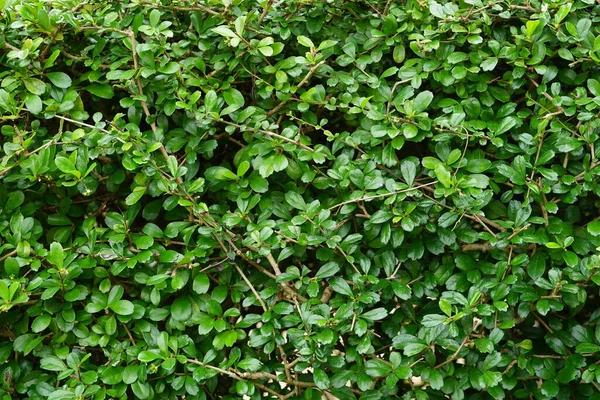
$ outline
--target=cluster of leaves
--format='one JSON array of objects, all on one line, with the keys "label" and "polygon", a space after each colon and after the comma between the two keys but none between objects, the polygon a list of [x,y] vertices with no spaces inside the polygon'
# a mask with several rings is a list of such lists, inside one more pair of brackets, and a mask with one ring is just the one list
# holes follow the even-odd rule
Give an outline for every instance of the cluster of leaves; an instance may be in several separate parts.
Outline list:
[{"label": "cluster of leaves", "polygon": [[600,6],[595,1],[369,0],[207,0],[203,3],[168,0],[92,1],[0,0],[0,107],[2,152],[0,167],[0,398],[61,399],[305,399],[600,399],[600,257],[600,183]]}]

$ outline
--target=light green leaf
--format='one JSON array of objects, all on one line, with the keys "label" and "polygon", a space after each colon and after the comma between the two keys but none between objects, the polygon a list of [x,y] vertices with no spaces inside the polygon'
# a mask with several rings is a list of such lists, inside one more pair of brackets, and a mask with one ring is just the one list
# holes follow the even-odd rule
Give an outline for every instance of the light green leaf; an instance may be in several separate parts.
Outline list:
[{"label": "light green leaf", "polygon": [[314,44],[308,37],[300,35],[300,36],[297,37],[298,42],[302,45],[309,48],[313,48],[315,47]]},{"label": "light green leaf", "polygon": [[234,88],[229,88],[222,93],[226,103],[230,106],[227,108],[227,112],[232,112],[237,110],[243,107],[245,103],[244,97],[241,92]]},{"label": "light green leaf", "polygon": [[27,90],[33,94],[37,95],[41,95],[45,93],[46,89],[46,85],[45,83],[38,79],[32,78],[24,78],[23,81]]},{"label": "light green leaf", "polygon": [[25,98],[25,104],[28,110],[33,114],[38,114],[42,111],[43,105],[41,100],[39,96],[37,95],[28,94]]},{"label": "light green leaf", "polygon": [[130,301],[126,300],[119,300],[110,305],[110,308],[117,314],[126,316],[127,315],[131,315],[134,311],[134,307],[133,305]]},{"label": "light green leaf", "polygon": [[146,191],[146,187],[144,186],[137,186],[139,187],[135,187],[125,200],[125,203],[130,206],[135,204],[142,198]]},{"label": "light green leaf", "polygon": [[423,111],[429,106],[433,99],[433,93],[429,91],[423,91],[418,93],[414,100],[414,108],[415,112],[421,112]]},{"label": "light green leaf", "polygon": [[46,74],[46,75],[51,82],[57,87],[62,88],[68,88],[71,86],[72,82],[71,78],[65,73],[61,72],[50,72]]},{"label": "light green leaf", "polygon": [[61,244],[57,242],[53,242],[50,246],[50,249],[47,256],[48,261],[59,269],[62,269],[64,264],[64,254],[63,249]]},{"label": "light green leaf", "polygon": [[234,32],[229,28],[225,26],[219,26],[217,27],[211,29],[211,30],[216,33],[222,36],[233,38],[237,37],[235,32]]},{"label": "light green leaf", "polygon": [[208,182],[220,181],[229,180],[235,181],[239,179],[237,175],[236,175],[231,171],[224,167],[216,166],[214,167],[210,167],[206,170],[205,175]]}]

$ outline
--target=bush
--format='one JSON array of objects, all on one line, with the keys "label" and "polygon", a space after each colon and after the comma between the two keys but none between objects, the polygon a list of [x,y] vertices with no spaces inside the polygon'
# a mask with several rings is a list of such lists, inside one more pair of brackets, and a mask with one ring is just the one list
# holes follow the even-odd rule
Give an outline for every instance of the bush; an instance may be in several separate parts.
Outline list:
[{"label": "bush", "polygon": [[362,1],[209,1],[205,3],[136,0],[117,2],[2,0],[0,15],[0,100],[3,154],[0,169],[0,323],[0,353],[3,399],[218,399],[465,399],[600,399],[599,219],[600,7],[593,0],[512,2]]}]

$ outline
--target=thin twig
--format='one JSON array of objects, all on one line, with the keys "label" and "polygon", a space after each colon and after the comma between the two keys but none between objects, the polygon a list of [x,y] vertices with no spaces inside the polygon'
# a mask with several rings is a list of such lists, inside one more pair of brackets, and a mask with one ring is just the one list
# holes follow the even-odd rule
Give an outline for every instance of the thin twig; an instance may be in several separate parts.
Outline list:
[{"label": "thin twig", "polygon": [[122,322],[122,326],[124,327],[129,338],[133,346],[136,347],[136,342],[133,337],[129,329],[126,324],[127,323]]},{"label": "thin twig", "polygon": [[8,253],[1,257],[0,258],[0,262],[4,261],[5,260],[10,257],[15,256],[13,255],[17,254],[17,250],[16,249]]},{"label": "thin twig", "polygon": [[470,337],[470,332],[463,340],[459,347],[458,348],[450,358],[443,362],[435,366],[434,368],[437,369],[441,368],[449,364],[455,360],[457,359],[458,355],[469,339]]},{"label": "thin twig", "polygon": [[[324,60],[314,66],[310,69],[302,80],[297,86],[297,89],[301,88],[303,85],[307,83],[311,76],[315,73],[317,69],[327,62]],[[288,103],[291,99],[288,99],[281,102],[274,108],[267,113],[267,117],[271,116],[280,110],[284,105]]]},{"label": "thin twig", "polygon": [[367,201],[378,198],[387,197],[394,195],[403,193],[408,192],[436,184],[438,182],[437,180],[428,183],[409,188],[382,194],[363,197],[342,202],[328,208],[329,211],[333,209],[344,205],[353,203],[361,201]]},{"label": "thin twig", "polygon": [[252,284],[237,264],[233,264],[238,272],[242,277],[242,278],[246,283],[249,287],[252,292],[261,305],[261,306],[266,313],[268,309],[264,302]]},{"label": "thin twig", "polygon": [[276,277],[277,276],[281,274],[281,271],[278,264],[274,258],[271,253],[270,253],[266,255],[266,257],[275,272]]},{"label": "thin twig", "polygon": [[[261,129],[252,128],[252,127],[245,126],[244,128],[249,131],[261,133],[271,137],[275,138],[294,144],[299,147],[307,151],[315,153],[321,154],[326,157],[328,155],[321,153],[317,152],[313,149],[303,144],[296,140],[288,138],[277,133]],[[226,120],[218,119],[217,121],[228,125],[233,126],[241,130],[242,130],[243,126]]]},{"label": "thin twig", "polygon": [[[131,28],[128,32],[128,35],[130,39],[132,50],[132,54],[134,65],[137,86],[139,95],[144,97],[142,82],[141,84],[141,79],[138,73],[139,71],[138,55],[137,55],[135,34]],[[141,105],[147,119],[150,119],[152,115],[151,114],[147,105],[146,101],[140,100]],[[169,155],[166,150],[162,142],[159,149],[165,161],[168,161]],[[154,121],[150,121],[150,126],[152,131],[156,136],[157,130],[156,125]],[[178,177],[174,177],[177,184],[181,186],[183,183],[182,177],[176,176]]]},{"label": "thin twig", "polygon": [[268,0],[268,1],[264,9],[257,22],[258,25],[260,25],[268,13],[270,9],[274,2],[274,0]]}]

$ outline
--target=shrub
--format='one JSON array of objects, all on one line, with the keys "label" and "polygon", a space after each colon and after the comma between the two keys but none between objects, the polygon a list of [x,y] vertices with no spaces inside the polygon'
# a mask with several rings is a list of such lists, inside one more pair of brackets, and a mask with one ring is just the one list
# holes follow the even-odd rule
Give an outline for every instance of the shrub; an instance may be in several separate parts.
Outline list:
[{"label": "shrub", "polygon": [[599,218],[600,6],[593,1],[404,1],[208,1],[204,3],[135,0],[115,2],[0,0],[0,100],[3,154],[0,165],[0,297],[2,398],[61,399],[259,399],[407,399],[600,398],[600,311],[598,307],[600,224]]}]

